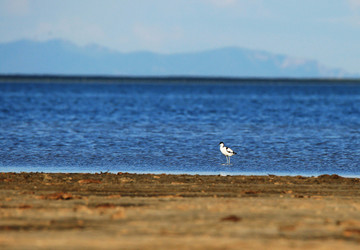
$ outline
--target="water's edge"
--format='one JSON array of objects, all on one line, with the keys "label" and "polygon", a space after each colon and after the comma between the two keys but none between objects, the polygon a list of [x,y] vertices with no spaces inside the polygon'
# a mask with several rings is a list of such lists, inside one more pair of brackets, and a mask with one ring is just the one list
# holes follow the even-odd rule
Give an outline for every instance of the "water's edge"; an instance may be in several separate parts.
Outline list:
[{"label": "water's edge", "polygon": [[147,175],[161,175],[196,176],[241,176],[248,177],[257,176],[292,177],[307,177],[305,178],[315,177],[316,178],[322,176],[337,176],[343,178],[360,178],[360,175],[349,175],[325,173],[319,173],[312,175],[307,174],[303,173],[297,173],[293,174],[289,173],[280,173],[276,174],[264,173],[228,172],[220,172],[217,174],[213,172],[187,172],[175,171],[171,172],[155,171],[146,171],[142,172],[136,171],[118,171],[120,172],[112,171],[102,171],[98,172],[94,171],[85,172],[73,171],[75,172],[69,171],[64,172],[56,171],[27,171],[15,170],[13,171],[10,170],[6,171],[1,171],[0,174],[5,173],[13,173],[20,174],[18,173],[39,174],[91,174],[95,175],[100,174],[124,174]]}]

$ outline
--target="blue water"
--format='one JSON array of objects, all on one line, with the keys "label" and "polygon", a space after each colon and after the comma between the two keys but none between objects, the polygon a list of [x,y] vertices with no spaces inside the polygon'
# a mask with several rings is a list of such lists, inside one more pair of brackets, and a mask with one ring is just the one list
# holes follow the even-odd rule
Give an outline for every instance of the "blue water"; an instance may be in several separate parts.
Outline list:
[{"label": "blue water", "polygon": [[[309,83],[301,85],[290,84],[241,84],[221,82],[209,84],[159,84],[155,82],[144,84],[38,84],[34,83],[18,84],[0,84],[0,171],[84,172],[186,173],[195,174],[259,174],[302,175],[337,174],[347,176],[360,176],[360,85],[328,84],[317,85]],[[220,140],[239,154],[231,158],[232,165],[221,165],[227,161],[218,149]]]}]

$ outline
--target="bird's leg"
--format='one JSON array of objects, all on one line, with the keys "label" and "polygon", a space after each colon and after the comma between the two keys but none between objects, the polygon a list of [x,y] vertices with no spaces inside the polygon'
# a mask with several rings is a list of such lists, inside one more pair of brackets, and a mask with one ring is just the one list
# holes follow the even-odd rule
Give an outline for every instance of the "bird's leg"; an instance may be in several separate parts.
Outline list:
[{"label": "bird's leg", "polygon": [[229,157],[229,166],[230,164],[230,155]]}]

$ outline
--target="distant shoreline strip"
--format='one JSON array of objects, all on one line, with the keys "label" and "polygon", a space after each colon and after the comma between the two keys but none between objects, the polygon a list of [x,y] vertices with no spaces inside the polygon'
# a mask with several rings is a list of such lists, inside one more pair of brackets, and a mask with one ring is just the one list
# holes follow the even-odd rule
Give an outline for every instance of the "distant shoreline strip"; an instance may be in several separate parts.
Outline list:
[{"label": "distant shoreline strip", "polygon": [[170,83],[179,84],[217,84],[221,83],[242,84],[307,84],[352,84],[360,85],[360,78],[286,78],[240,77],[224,77],[184,76],[113,76],[91,75],[63,75],[41,74],[0,74],[0,83],[97,83],[120,84],[140,83],[157,84],[166,84]]}]

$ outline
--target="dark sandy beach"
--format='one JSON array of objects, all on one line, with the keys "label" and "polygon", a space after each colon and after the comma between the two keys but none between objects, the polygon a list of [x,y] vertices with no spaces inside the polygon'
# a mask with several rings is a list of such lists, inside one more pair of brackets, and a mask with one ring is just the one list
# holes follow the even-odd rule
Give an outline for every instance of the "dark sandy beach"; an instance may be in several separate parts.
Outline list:
[{"label": "dark sandy beach", "polygon": [[360,178],[345,178],[335,175],[325,175],[317,177],[241,176],[212,176],[132,174],[122,173],[114,174],[106,173],[96,174],[0,173],[0,249],[206,249],[354,249],[360,247]]}]

